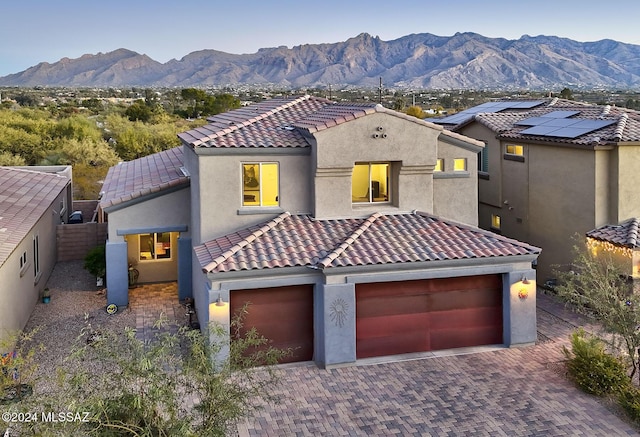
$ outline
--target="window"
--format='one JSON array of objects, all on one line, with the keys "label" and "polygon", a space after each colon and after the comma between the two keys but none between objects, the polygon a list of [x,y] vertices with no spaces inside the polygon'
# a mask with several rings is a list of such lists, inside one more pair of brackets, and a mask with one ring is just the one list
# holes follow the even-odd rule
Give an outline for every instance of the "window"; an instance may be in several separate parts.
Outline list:
[{"label": "window", "polygon": [[279,174],[278,163],[246,163],[242,164],[243,176],[243,195],[242,206],[279,206]]},{"label": "window", "polygon": [[34,252],[33,255],[34,271],[34,275],[37,279],[40,273],[39,258],[39,235],[35,235],[33,238],[33,248]]},{"label": "window", "polygon": [[489,172],[488,165],[488,152],[486,143],[485,142],[485,147],[478,153],[478,157],[477,161],[478,165],[478,172],[488,173]]},{"label": "window", "polygon": [[499,215],[492,214],[491,219],[491,228],[495,230],[500,230],[501,223],[501,219]]},{"label": "window", "polygon": [[139,234],[139,261],[145,261],[163,260],[171,259],[171,232],[165,232],[161,233],[157,233]]},{"label": "window", "polygon": [[457,158],[455,159],[454,160],[454,171],[466,171],[467,169],[467,162],[466,158]]},{"label": "window", "polygon": [[505,153],[509,155],[524,156],[524,150],[523,146],[519,145],[517,145],[507,144]]},{"label": "window", "polygon": [[20,277],[21,277],[26,273],[28,266],[28,264],[27,251],[24,251],[21,256],[20,259]]},{"label": "window", "polygon": [[389,202],[389,177],[390,163],[356,163],[353,170],[352,179],[352,201],[356,203]]},{"label": "window", "polygon": [[434,167],[434,172],[440,172],[444,171],[444,159],[437,159],[436,162],[435,169]]}]

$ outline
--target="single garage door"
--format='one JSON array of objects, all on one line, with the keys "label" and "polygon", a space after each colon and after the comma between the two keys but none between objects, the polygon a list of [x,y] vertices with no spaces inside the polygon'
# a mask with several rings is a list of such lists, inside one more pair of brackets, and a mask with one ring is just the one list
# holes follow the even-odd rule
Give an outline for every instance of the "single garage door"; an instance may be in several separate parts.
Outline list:
[{"label": "single garage door", "polygon": [[248,329],[255,327],[258,332],[270,341],[269,345],[279,349],[292,349],[292,354],[283,359],[283,363],[289,362],[308,361],[313,359],[313,285],[308,285],[230,291],[230,308],[232,316],[238,312],[244,305],[248,304],[248,313],[245,318],[242,333]]},{"label": "single garage door", "polygon": [[502,283],[500,274],[468,277],[365,284],[356,284],[356,358],[361,358],[492,344],[503,344]]}]

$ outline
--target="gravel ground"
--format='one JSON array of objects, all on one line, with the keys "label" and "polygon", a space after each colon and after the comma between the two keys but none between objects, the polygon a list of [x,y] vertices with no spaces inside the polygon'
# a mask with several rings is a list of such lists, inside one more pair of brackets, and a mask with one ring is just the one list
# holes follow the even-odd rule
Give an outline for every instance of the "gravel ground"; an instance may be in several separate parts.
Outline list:
[{"label": "gravel ground", "polygon": [[25,329],[25,333],[34,328],[38,330],[34,337],[34,344],[43,346],[42,350],[37,349],[35,357],[39,365],[39,379],[34,388],[34,396],[55,386],[56,370],[66,365],[63,360],[68,356],[74,342],[88,322],[103,329],[121,330],[126,326],[135,327],[135,315],[127,309],[110,316],[106,312],[106,298],[104,289],[96,287],[96,280],[83,267],[83,261],[58,262],[46,284],[51,293],[51,301],[47,304],[38,302]]}]

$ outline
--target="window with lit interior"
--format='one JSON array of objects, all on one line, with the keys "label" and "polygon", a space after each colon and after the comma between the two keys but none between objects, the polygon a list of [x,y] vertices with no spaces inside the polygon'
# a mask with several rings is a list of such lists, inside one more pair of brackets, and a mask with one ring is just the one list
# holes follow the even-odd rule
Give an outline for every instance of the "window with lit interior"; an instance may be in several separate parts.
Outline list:
[{"label": "window with lit interior", "polygon": [[440,172],[444,171],[444,159],[437,159],[436,162],[435,169],[434,167],[434,172]]},{"label": "window with lit interior", "polygon": [[242,163],[243,183],[243,193],[242,206],[279,206],[279,172],[278,163]]},{"label": "window with lit interior", "polygon": [[389,195],[390,191],[389,182],[390,163],[356,163],[353,170],[352,179],[352,201],[355,203],[363,203],[386,202],[390,200]]},{"label": "window with lit interior", "polygon": [[467,162],[466,158],[457,158],[455,159],[454,160],[454,171],[466,171],[467,169]]},{"label": "window with lit interior", "polygon": [[139,261],[147,261],[166,260],[171,259],[171,232],[163,232],[161,233],[155,233],[139,234]]},{"label": "window with lit interior", "polygon": [[524,150],[523,146],[519,145],[507,144],[506,146],[505,153],[509,155],[522,156],[524,156]]}]

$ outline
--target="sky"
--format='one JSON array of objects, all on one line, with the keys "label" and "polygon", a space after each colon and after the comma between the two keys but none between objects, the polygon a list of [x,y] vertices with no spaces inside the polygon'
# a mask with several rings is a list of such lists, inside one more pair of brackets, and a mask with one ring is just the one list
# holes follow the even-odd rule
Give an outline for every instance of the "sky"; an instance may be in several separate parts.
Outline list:
[{"label": "sky", "polygon": [[108,0],[7,0],[1,9],[0,32],[0,76],[20,72],[41,62],[54,63],[65,57],[72,58],[124,48],[143,54],[163,63],[199,50],[213,49],[235,54],[255,53],[259,48],[308,44],[341,42],[364,32],[388,41],[416,33],[429,33],[440,36],[451,36],[458,32],[474,32],[484,36],[517,39],[524,35],[553,35],[583,42],[611,39],[640,46],[640,0],[616,0],[611,3],[593,0],[434,0],[403,2],[390,0],[328,0],[320,1],[290,0]]}]

